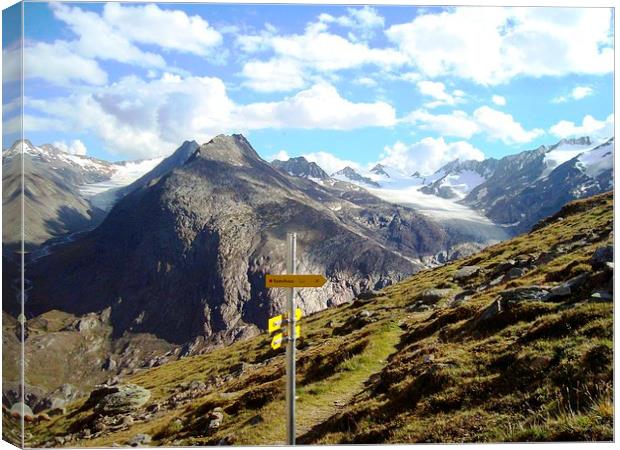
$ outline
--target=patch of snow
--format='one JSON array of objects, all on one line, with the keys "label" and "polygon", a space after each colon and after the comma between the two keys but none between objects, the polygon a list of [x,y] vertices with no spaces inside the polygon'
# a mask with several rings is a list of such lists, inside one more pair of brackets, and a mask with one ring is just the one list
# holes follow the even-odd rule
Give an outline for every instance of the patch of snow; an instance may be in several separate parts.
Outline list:
[{"label": "patch of snow", "polygon": [[474,171],[469,170],[465,170],[460,172],[446,175],[441,181],[441,186],[449,187],[461,198],[463,198],[476,187],[486,181],[484,177]]},{"label": "patch of snow", "polygon": [[386,201],[411,207],[424,214],[432,218],[441,219],[456,219],[484,224],[493,225],[492,221],[469,207],[462,205],[451,199],[445,199],[437,196],[425,194],[419,190],[421,186],[410,186],[399,189],[375,188],[367,188],[369,192]]},{"label": "patch of snow", "polygon": [[586,152],[597,146],[597,144],[583,145],[565,143],[559,144],[559,146],[545,154],[544,162],[545,166],[541,178],[548,176],[556,167],[576,157],[582,153]]},{"label": "patch of snow", "polygon": [[119,189],[132,183],[156,167],[165,157],[160,157],[152,159],[136,161],[131,161],[113,165],[114,172],[109,180],[101,182],[84,185],[80,187],[80,191],[85,197],[89,199],[94,206],[106,210],[110,208],[116,199],[116,194]]},{"label": "patch of snow", "polygon": [[613,163],[614,145],[612,141],[587,152],[581,154],[578,158],[578,163],[582,170],[591,178],[595,178],[604,171],[613,169]]}]

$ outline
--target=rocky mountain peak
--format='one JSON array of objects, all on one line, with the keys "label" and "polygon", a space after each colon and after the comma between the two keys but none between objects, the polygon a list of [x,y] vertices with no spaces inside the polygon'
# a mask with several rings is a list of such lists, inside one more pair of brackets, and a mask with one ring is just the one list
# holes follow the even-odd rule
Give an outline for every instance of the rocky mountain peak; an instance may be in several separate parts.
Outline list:
[{"label": "rocky mountain peak", "polygon": [[560,140],[556,146],[559,145],[563,144],[576,145],[592,145],[592,141],[590,137],[588,136],[581,136],[583,137],[575,138],[569,138]]},{"label": "rocky mountain peak", "polygon": [[312,178],[322,180],[326,180],[330,178],[328,174],[319,166],[314,162],[310,162],[302,156],[290,158],[287,161],[275,160],[271,162],[271,165],[293,176],[305,178]]},{"label": "rocky mountain peak", "polygon": [[389,174],[385,171],[386,167],[382,164],[377,164],[369,171],[371,172],[378,175],[381,175],[389,177]]},{"label": "rocky mountain peak", "polygon": [[374,181],[369,178],[359,174],[357,171],[349,166],[347,166],[331,175],[338,179],[343,179],[347,181],[352,181],[356,182],[361,183],[375,187],[380,187],[380,185]]},{"label": "rocky mountain peak", "polygon": [[228,135],[220,134],[201,146],[196,152],[194,156],[213,161],[221,162],[236,166],[251,166],[250,161],[255,161],[261,159],[243,135],[239,134]]}]

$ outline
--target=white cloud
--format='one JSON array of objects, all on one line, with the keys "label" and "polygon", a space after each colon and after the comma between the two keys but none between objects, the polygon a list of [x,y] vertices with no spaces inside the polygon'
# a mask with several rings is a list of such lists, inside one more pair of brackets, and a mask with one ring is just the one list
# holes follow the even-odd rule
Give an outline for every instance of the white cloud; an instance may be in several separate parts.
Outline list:
[{"label": "white cloud", "polygon": [[456,159],[469,160],[483,160],[485,157],[483,152],[479,149],[464,141],[460,141],[448,143],[442,137],[436,138],[428,137],[411,144],[406,144],[400,141],[391,146],[386,146],[379,162],[390,167],[397,167],[406,173],[414,173],[416,170],[423,174],[429,174],[434,172],[447,163]]},{"label": "white cloud", "polygon": [[95,58],[105,60],[112,60],[144,67],[165,67],[165,62],[162,56],[154,53],[143,51],[132,43],[130,39],[96,13],[58,3],[52,3],[51,6],[56,18],[66,23],[73,32],[79,37],[76,41],[63,42],[65,46],[70,47],[72,51],[86,58]]},{"label": "white cloud", "polygon": [[429,96],[435,100],[431,102],[427,102],[424,106],[427,108],[432,108],[445,105],[455,105],[464,102],[464,92],[460,90],[455,90],[451,93],[446,92],[444,83],[424,80],[417,82],[417,89],[424,95]]},{"label": "white cloud", "polygon": [[332,174],[348,166],[359,171],[360,167],[359,163],[350,160],[342,159],[328,152],[322,151],[309,153],[303,155],[309,162],[314,162],[329,174]]},{"label": "white cloud", "polygon": [[60,150],[67,153],[78,155],[82,155],[82,156],[87,154],[87,149],[85,145],[82,141],[78,140],[73,140],[68,144],[64,141],[55,141],[52,145],[56,147]]},{"label": "white cloud", "polygon": [[281,150],[277,152],[278,153],[272,155],[267,158],[268,161],[280,160],[281,161],[286,161],[291,158],[290,157],[287,151],[283,150]]},{"label": "white cloud", "polygon": [[237,114],[249,128],[280,128],[284,127],[333,129],[346,130],[369,126],[391,126],[396,124],[396,114],[394,108],[387,103],[379,101],[372,103],[354,103],[343,98],[332,85],[321,83],[313,86],[281,101],[275,102],[256,103],[238,107]]},{"label": "white cloud", "polygon": [[475,134],[479,132],[479,127],[471,117],[463,111],[456,110],[446,114],[432,114],[424,110],[415,110],[402,120],[418,125],[420,129],[435,131],[441,134],[464,138],[470,138]]},{"label": "white cloud", "polygon": [[365,76],[361,76],[363,77],[358,77],[353,80],[353,83],[362,86],[369,87],[373,87],[377,85],[377,83],[373,78]]},{"label": "white cloud", "polygon": [[378,12],[375,8],[368,6],[361,8],[347,8],[348,15],[336,17],[324,13],[318,16],[319,23],[334,23],[343,27],[347,27],[354,30],[351,36],[353,40],[362,39],[368,39],[372,37],[376,28],[383,28],[385,24],[385,20]]},{"label": "white cloud", "polygon": [[494,109],[487,106],[483,106],[476,109],[471,115],[461,110],[456,110],[446,114],[432,114],[423,109],[414,111],[401,120],[414,124],[425,130],[432,130],[445,135],[466,138],[470,138],[476,134],[484,134],[488,139],[501,141],[506,144],[523,143],[529,142],[545,132],[540,129],[527,130],[509,114]]},{"label": "white cloud", "polygon": [[[222,43],[222,36],[199,16],[189,16],[181,10],[164,10],[155,5],[124,6],[116,3],[109,3],[105,5],[101,14],[61,3],[51,3],[51,8],[55,17],[66,24],[76,38],[68,40],[57,40],[52,43],[42,42],[27,43],[24,52],[24,75],[28,78],[39,78],[62,85],[78,82],[100,86],[107,82],[107,76],[96,60],[110,60],[132,65],[148,68],[149,78],[155,75],[154,69],[165,69],[167,65],[162,55],[142,49],[135,44],[149,45],[168,51],[175,51],[213,57],[214,51]],[[5,74],[14,78],[16,72],[14,63]],[[220,51],[217,55],[221,58],[224,53]]]},{"label": "white cloud", "polygon": [[2,76],[3,82],[21,80],[22,74],[22,60],[21,41],[19,41],[15,44],[6,46],[2,52]]},{"label": "white cloud", "polygon": [[[23,50],[24,66],[24,77],[43,79],[61,85],[65,85],[75,82],[82,82],[95,85],[101,85],[107,83],[107,75],[95,60],[81,56],[75,52],[66,41],[56,41],[52,43],[38,42],[27,45]],[[20,49],[3,50],[3,61],[10,63],[3,67],[4,81],[18,81],[21,77],[21,61],[22,53]]]},{"label": "white cloud", "polygon": [[493,95],[492,98],[492,102],[496,105],[500,106],[504,106],[506,105],[506,101],[505,97],[498,95]]},{"label": "white cloud", "polygon": [[471,80],[480,84],[493,85],[505,82],[517,76],[561,76],[569,73],[590,74],[605,74],[613,71],[613,33],[611,29],[611,8],[555,8],[535,7],[531,8],[469,7],[458,7],[445,12],[419,15],[409,23],[394,25],[386,30],[387,36],[419,71],[428,77],[453,76]]},{"label": "white cloud", "polygon": [[487,106],[483,106],[474,111],[473,117],[482,132],[492,139],[501,140],[504,144],[523,143],[527,143],[538,137],[544,133],[542,129],[525,130],[510,114],[495,110]]},{"label": "white cloud", "polygon": [[349,69],[357,68],[367,65],[374,65],[386,70],[403,64],[407,59],[393,48],[372,48],[361,42],[354,42],[344,37],[326,31],[327,25],[323,22],[309,23],[303,34],[279,35],[267,30],[255,35],[243,35],[238,37],[237,44],[243,50],[250,53],[272,50],[275,55],[269,59],[261,62],[254,60],[246,62],[241,72],[248,86],[255,86],[264,91],[266,82],[265,73],[275,73],[283,66],[286,73],[294,75],[295,83],[288,82],[280,83],[276,79],[273,90],[285,91],[300,87],[296,76],[301,75],[307,83],[314,75]]},{"label": "white cloud", "polygon": [[592,95],[594,91],[591,87],[587,86],[575,86],[568,95],[556,97],[557,98],[552,99],[552,103],[564,103],[570,100],[579,100]]},{"label": "white cloud", "polygon": [[302,67],[294,61],[288,60],[273,59],[268,61],[259,61],[255,60],[247,62],[243,67],[241,74],[246,78],[243,85],[259,92],[271,92],[288,91],[303,87],[306,83]]},{"label": "white cloud", "polygon": [[550,128],[549,132],[554,135],[561,138],[573,137],[590,136],[601,138],[607,138],[614,135],[614,115],[610,114],[606,119],[600,121],[595,119],[592,115],[585,115],[580,126],[571,121],[561,120]]},{"label": "white cloud", "polygon": [[156,45],[164,49],[204,56],[212,54],[213,49],[219,46],[222,42],[222,35],[200,16],[189,16],[181,10],[164,10],[154,4],[142,5],[123,5],[119,3],[105,3],[102,19],[130,41],[139,43]]},{"label": "white cloud", "polygon": [[51,100],[28,99],[26,106],[39,112],[36,120],[47,121],[47,131],[58,129],[78,131],[88,130],[97,135],[109,151],[137,158],[153,157],[166,154],[179,142],[190,138],[205,142],[215,134],[270,128],[313,128],[346,130],[370,126],[390,126],[396,124],[395,109],[385,102],[356,103],[343,98],[334,87],[328,84],[319,84],[280,101],[245,104],[237,104],[229,98],[222,79],[207,77],[194,77],[182,78],[177,75],[165,74],[159,79],[145,81],[136,77],[126,77],[91,94],[76,93],[68,97]]}]

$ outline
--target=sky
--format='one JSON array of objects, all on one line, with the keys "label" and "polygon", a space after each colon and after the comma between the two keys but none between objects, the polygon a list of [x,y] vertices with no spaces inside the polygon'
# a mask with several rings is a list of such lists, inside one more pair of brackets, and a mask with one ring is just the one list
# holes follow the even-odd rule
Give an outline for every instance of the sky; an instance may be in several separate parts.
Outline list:
[{"label": "sky", "polygon": [[[379,162],[410,172],[430,173],[451,160],[497,158],[567,138],[587,135],[600,138],[613,136],[613,17],[611,8],[450,7],[376,6],[77,3],[24,3],[24,136],[36,144],[53,143],[66,151],[109,160],[144,159],[170,154],[187,139],[204,143],[219,133],[243,133],[265,160],[304,155],[331,173],[347,165],[364,170]],[[17,21],[6,10],[3,16],[3,86],[8,93],[19,81],[19,47]],[[6,95],[3,101],[4,149],[19,137],[19,96]]]}]

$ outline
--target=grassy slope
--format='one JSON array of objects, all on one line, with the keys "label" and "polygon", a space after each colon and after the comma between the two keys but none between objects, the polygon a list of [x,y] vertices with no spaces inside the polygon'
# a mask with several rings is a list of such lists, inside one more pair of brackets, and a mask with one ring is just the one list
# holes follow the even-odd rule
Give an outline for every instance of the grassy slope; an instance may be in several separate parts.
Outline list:
[{"label": "grassy slope", "polygon": [[[486,320],[482,314],[503,289],[532,284],[556,285],[578,274],[593,271],[588,261],[595,249],[613,240],[613,199],[609,194],[576,203],[564,211],[564,220],[551,220],[544,228],[494,246],[473,257],[417,274],[408,280],[385,289],[384,295],[365,305],[348,304],[303,318],[304,340],[300,346],[298,365],[298,438],[301,443],[455,442],[529,440],[609,440],[613,438],[612,363],[613,304],[587,300],[601,278],[596,273],[581,292],[559,302],[523,301]],[[106,432],[92,439],[75,441],[70,445],[99,446],[122,444],[139,432],[151,433],[154,445],[243,444],[282,444],[284,437],[284,352],[271,352],[267,334],[200,356],[187,358],[136,374],[124,380],[152,389],[152,402],[163,406],[153,417],[111,434]],[[524,255],[537,256],[594,230],[599,235],[527,273],[522,277],[475,293],[472,297],[457,305],[443,301],[430,311],[412,312],[406,308],[426,289],[438,287],[460,289],[451,276],[461,265],[478,264],[484,271],[467,284],[476,288],[489,283],[494,267],[502,261]],[[92,409],[79,410],[79,403],[67,415],[31,428],[35,445],[92,425]],[[187,392],[186,384],[194,380],[204,381],[212,387],[172,406],[166,406],[170,397]],[[364,309],[373,314],[373,322],[341,335],[337,329]],[[221,428],[209,432],[207,413],[219,405],[224,408],[225,416]]]}]

